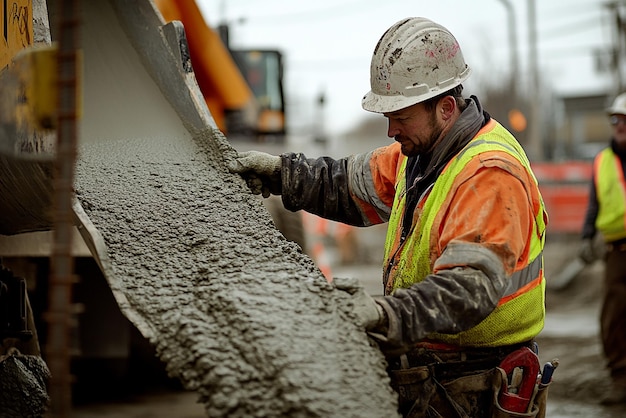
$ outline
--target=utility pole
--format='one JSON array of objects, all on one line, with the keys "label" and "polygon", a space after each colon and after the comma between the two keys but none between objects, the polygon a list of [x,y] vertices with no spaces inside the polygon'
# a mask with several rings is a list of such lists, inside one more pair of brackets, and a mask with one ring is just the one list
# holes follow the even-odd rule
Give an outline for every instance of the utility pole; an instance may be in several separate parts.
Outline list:
[{"label": "utility pole", "polygon": [[613,45],[611,51],[610,67],[613,73],[615,86],[617,89],[615,94],[625,91],[626,87],[626,82],[624,74],[624,69],[626,65],[624,54],[626,54],[626,19],[622,17],[622,10],[626,2],[622,0],[623,1],[613,1],[606,3],[606,7],[610,10],[612,21],[614,22],[613,41]]},{"label": "utility pole", "polygon": [[47,362],[51,373],[50,393],[52,418],[69,418],[72,408],[72,397],[71,354],[70,350],[72,329],[76,326],[73,312],[75,308],[72,302],[72,287],[76,279],[74,273],[74,261],[72,253],[73,203],[73,188],[77,148],[78,90],[78,59],[80,18],[78,0],[60,2],[58,9],[58,17],[57,86],[58,90],[57,107],[57,151],[54,166],[54,238],[48,297],[49,307],[44,319],[48,322],[48,337],[46,345]]},{"label": "utility pole", "polygon": [[540,161],[544,158],[542,138],[541,137],[541,127],[542,123],[541,116],[541,97],[538,59],[538,45],[536,21],[536,0],[528,0],[528,20],[529,42],[529,73],[531,76],[531,81],[530,90],[531,94],[530,107],[529,130],[528,142],[526,151],[528,152],[531,161]]},{"label": "utility pole", "polygon": [[515,12],[514,8],[510,0],[499,0],[505,7],[507,11],[508,19],[509,43],[510,63],[511,70],[510,73],[511,80],[510,81],[510,92],[514,100],[514,103],[517,103],[517,86],[519,78],[519,65],[517,39],[517,28]]},{"label": "utility pole", "polygon": [[325,92],[321,91],[316,101],[317,103],[317,116],[316,118],[317,122],[314,126],[314,142],[321,145],[322,147],[326,147],[328,144],[328,138],[326,134],[325,113],[325,109],[326,101]]}]

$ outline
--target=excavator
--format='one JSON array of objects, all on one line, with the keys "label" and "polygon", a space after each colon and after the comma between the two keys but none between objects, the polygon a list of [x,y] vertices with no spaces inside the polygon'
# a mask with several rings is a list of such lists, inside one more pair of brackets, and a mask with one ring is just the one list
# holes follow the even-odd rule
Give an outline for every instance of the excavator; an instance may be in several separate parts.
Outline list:
[{"label": "excavator", "polygon": [[[227,172],[224,164],[234,156],[237,136],[247,136],[257,142],[285,136],[284,102],[280,85],[281,68],[277,51],[230,51],[204,22],[194,1],[108,0],[5,0],[0,10],[2,29],[0,51],[0,336],[3,345],[0,360],[0,409],[16,416],[40,416],[51,410],[53,416],[68,416],[76,398],[94,396],[105,388],[144,387],[156,374],[177,381],[184,389],[197,392],[208,416],[394,416],[397,406],[379,353],[357,326],[350,310],[299,245],[281,233],[259,199],[249,193],[242,179]],[[127,377],[134,369],[144,379],[140,382]],[[350,390],[351,381],[359,381],[361,390]]]}]

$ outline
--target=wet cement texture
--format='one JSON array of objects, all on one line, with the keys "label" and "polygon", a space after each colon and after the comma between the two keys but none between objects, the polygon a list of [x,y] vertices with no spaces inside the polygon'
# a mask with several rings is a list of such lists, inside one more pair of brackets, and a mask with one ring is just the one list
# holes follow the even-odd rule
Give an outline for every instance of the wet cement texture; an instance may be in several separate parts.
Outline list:
[{"label": "wet cement texture", "polygon": [[257,197],[251,194],[240,177],[226,171],[224,160],[233,156],[234,151],[219,131],[210,130],[192,139],[161,137],[88,143],[81,148],[76,177],[77,198],[105,241],[113,277],[107,277],[115,294],[124,294],[126,301],[118,299],[124,312],[156,347],[170,374],[179,378],[187,388],[197,391],[210,417],[388,417],[396,415],[396,401],[387,376],[383,356],[356,324],[345,294],[333,289],[307,255],[295,244],[286,240],[274,227],[270,216]]}]

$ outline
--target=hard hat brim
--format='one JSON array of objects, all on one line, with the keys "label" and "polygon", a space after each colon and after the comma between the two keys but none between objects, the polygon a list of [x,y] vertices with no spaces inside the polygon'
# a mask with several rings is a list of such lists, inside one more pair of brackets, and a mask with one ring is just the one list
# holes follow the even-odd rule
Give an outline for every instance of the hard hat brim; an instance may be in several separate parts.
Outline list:
[{"label": "hard hat brim", "polygon": [[606,109],[606,114],[609,116],[617,114],[622,115],[626,115],[626,93],[622,93],[615,98],[611,106]]},{"label": "hard hat brim", "polygon": [[606,113],[608,116],[617,115],[626,115],[626,109],[624,108],[618,108],[612,107],[607,109],[606,108]]},{"label": "hard hat brim", "polygon": [[[397,111],[425,101],[444,93],[461,84],[471,75],[472,71],[467,64],[463,72],[453,79],[448,80],[448,82],[439,84],[437,87],[428,89],[428,86],[424,85],[419,86],[422,90],[426,89],[426,92],[417,94],[407,94],[406,96],[402,94],[384,95],[378,94],[371,90],[365,94],[362,100],[362,106],[364,110],[377,113],[388,113]],[[413,89],[407,89],[407,93]]]},{"label": "hard hat brim", "polygon": [[362,99],[362,106],[364,110],[377,113],[389,113],[406,108],[425,100],[423,97],[407,97],[398,95],[394,96],[387,96],[379,95],[369,90]]}]

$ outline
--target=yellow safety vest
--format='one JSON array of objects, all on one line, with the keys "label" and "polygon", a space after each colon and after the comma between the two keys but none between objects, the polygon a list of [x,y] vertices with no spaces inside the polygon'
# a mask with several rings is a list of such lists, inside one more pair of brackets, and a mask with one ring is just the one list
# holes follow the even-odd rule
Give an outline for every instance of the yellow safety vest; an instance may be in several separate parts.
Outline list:
[{"label": "yellow safety vest", "polygon": [[606,148],[597,155],[594,162],[595,182],[597,198],[599,205],[599,209],[595,224],[597,229],[601,232],[604,238],[608,243],[619,239],[626,238],[626,184],[622,167],[619,157],[615,155],[611,148]]},{"label": "yellow safety vest", "polygon": [[[446,198],[450,193],[456,177],[471,159],[484,152],[493,151],[500,151],[511,155],[520,162],[534,179],[530,164],[522,148],[512,135],[499,124],[494,122],[490,128],[482,130],[460,153],[451,160],[436,181],[423,202],[416,210],[420,212],[414,219],[412,233],[398,249],[397,235],[400,231],[406,200],[406,178],[405,173],[407,158],[402,161],[396,182],[396,193],[389,224],[385,247],[385,266],[394,265],[387,280],[392,280],[394,290],[401,287],[406,288],[423,280],[428,275],[432,273],[437,254],[431,254],[430,238],[434,220]],[[497,346],[513,344],[529,340],[537,335],[543,327],[545,314],[544,298],[545,290],[545,282],[543,274],[543,249],[545,238],[545,209],[542,200],[540,208],[535,215],[528,265],[517,271],[510,277],[508,286],[496,309],[478,325],[469,330],[456,334],[430,334],[429,339],[462,346]]]}]

